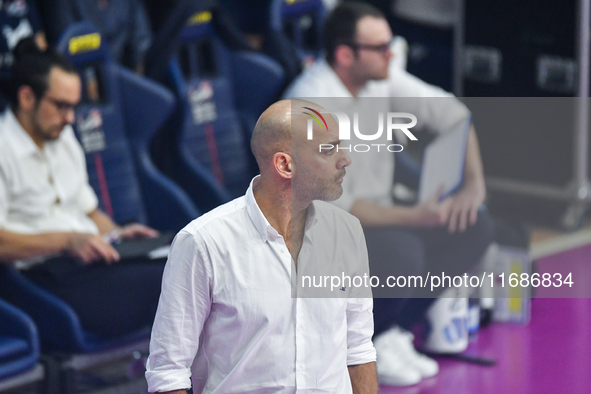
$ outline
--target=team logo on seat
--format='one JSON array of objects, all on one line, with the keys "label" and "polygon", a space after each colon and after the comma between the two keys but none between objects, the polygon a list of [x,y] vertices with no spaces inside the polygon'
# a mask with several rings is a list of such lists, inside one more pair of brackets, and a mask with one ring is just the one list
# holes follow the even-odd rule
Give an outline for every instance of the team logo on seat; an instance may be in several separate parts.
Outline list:
[{"label": "team logo on seat", "polygon": [[214,95],[213,87],[209,81],[201,81],[197,87],[193,86],[189,86],[187,90],[188,94],[188,99],[190,104],[193,121],[195,124],[200,125],[206,123],[213,123],[217,118],[217,111],[215,102],[212,99]]},{"label": "team logo on seat", "polygon": [[86,154],[103,151],[106,149],[106,138],[103,129],[103,119],[100,110],[96,108],[94,108],[89,111],[87,115],[79,115],[76,122],[77,130],[79,134],[82,146]]}]

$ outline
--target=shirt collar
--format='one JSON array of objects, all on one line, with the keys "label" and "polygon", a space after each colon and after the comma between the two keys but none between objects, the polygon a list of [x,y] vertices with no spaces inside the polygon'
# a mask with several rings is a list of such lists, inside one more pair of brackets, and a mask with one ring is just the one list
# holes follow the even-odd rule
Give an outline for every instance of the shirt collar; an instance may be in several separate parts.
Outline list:
[{"label": "shirt collar", "polygon": [[5,119],[4,119],[8,141],[17,157],[25,157],[39,152],[40,150],[33,140],[24,129],[10,108],[8,108],[4,114]]},{"label": "shirt collar", "polygon": [[319,60],[319,66],[321,70],[321,75],[326,76],[329,82],[327,85],[331,86],[331,91],[332,97],[353,97],[350,92],[347,88],[343,83],[330,64],[325,59]]},{"label": "shirt collar", "polygon": [[[246,207],[249,215],[255,227],[261,236],[264,242],[270,237],[275,238],[281,235],[272,227],[258,205],[254,196],[254,188],[259,181],[258,179],[261,175],[257,175],[252,179],[245,196],[246,202]],[[318,221],[314,201],[308,206],[305,230],[306,234]]]},{"label": "shirt collar", "polygon": [[316,211],[316,207],[314,202],[312,202],[308,207],[307,211],[307,215],[305,227],[305,235],[318,221]]},{"label": "shirt collar", "polygon": [[252,179],[248,189],[245,196],[246,202],[246,207],[250,217],[257,230],[262,237],[263,241],[267,241],[269,235],[275,237],[280,234],[271,226],[258,205],[254,196],[254,188],[259,181],[260,175],[257,175]]}]

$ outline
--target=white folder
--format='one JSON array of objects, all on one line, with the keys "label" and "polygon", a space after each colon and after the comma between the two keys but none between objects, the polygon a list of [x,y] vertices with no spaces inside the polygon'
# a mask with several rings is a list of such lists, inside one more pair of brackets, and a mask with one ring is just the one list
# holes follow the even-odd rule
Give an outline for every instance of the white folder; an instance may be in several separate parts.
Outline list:
[{"label": "white folder", "polygon": [[440,187],[444,189],[441,198],[442,199],[452,194],[462,186],[468,138],[468,134],[471,123],[471,117],[465,121],[461,122],[454,130],[438,137],[425,148],[419,190],[419,202],[423,202],[433,197]]}]

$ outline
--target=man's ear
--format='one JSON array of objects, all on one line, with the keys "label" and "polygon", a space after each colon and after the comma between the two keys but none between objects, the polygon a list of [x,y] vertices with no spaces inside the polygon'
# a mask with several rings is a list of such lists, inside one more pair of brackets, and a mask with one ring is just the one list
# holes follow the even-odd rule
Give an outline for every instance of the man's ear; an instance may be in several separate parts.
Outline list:
[{"label": "man's ear", "polygon": [[27,85],[24,85],[18,88],[17,95],[17,99],[19,106],[19,108],[25,111],[31,111],[35,106],[36,102],[36,98],[34,93],[31,87]]},{"label": "man's ear", "polygon": [[351,66],[355,59],[356,55],[354,49],[349,46],[342,44],[335,48],[334,56],[335,62],[339,66],[347,68]]},{"label": "man's ear", "polygon": [[276,152],[273,157],[273,166],[276,172],[283,178],[288,179],[292,179],[292,159],[290,155],[286,153],[282,152]]}]

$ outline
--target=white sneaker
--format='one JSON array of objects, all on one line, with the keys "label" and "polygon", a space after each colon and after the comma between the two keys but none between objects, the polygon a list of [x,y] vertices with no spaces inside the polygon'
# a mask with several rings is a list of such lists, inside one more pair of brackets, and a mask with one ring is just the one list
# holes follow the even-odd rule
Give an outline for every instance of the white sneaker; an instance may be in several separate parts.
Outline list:
[{"label": "white sneaker", "polygon": [[396,338],[391,338],[392,334],[390,330],[374,338],[374,345],[377,355],[377,359],[376,364],[377,368],[378,380],[384,384],[394,386],[408,386],[416,384],[420,382],[422,378],[421,373],[409,363],[405,360],[400,352],[400,347]]},{"label": "white sneaker", "polygon": [[438,363],[434,360],[416,351],[413,344],[414,336],[409,332],[397,326],[394,327],[387,332],[393,331],[390,335],[391,341],[396,341],[398,346],[400,347],[400,352],[404,361],[405,361],[421,373],[422,378],[426,378],[434,376],[438,373],[439,369]]}]

